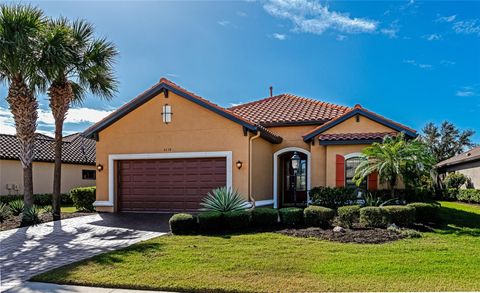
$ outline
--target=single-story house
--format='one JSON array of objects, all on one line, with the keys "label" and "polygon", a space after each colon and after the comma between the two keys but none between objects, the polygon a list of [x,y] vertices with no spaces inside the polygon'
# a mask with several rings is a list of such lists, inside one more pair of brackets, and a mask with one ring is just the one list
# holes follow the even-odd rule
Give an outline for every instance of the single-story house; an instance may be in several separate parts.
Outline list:
[{"label": "single-story house", "polygon": [[[416,131],[357,105],[352,108],[288,94],[282,94],[228,108],[221,107],[181,87],[163,77],[159,82],[84,132],[85,137],[96,139],[97,177],[97,198],[95,204],[98,211],[171,211],[196,210],[202,198],[213,188],[225,186],[238,190],[248,201],[255,202],[256,206],[272,204],[275,208],[308,202],[308,191],[314,186],[352,186],[353,173],[361,158],[360,151],[371,143],[381,141],[384,136],[403,132],[408,138],[417,136]],[[365,184],[371,190],[377,189],[379,183],[376,175],[372,174]],[[292,162],[299,166],[294,169]]]},{"label": "single-story house", "polygon": [[[78,133],[63,137],[62,171],[61,190],[62,193],[67,193],[74,187],[95,186],[95,141],[83,137]],[[19,157],[19,151],[20,147],[16,135],[0,134],[0,195],[14,195],[23,194],[23,169]],[[33,166],[33,190],[34,194],[44,194],[53,192],[54,150],[54,141],[51,137],[36,133]]]},{"label": "single-story house", "polygon": [[464,175],[469,179],[466,187],[480,189],[480,147],[476,147],[468,151],[452,157],[439,163],[436,165],[437,171],[440,177],[443,178],[449,173],[455,172],[460,173]]}]

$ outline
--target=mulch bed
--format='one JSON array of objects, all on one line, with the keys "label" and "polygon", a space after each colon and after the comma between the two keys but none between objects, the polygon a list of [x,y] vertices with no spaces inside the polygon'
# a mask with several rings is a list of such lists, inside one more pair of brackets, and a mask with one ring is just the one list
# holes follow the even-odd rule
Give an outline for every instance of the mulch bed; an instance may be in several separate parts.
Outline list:
[{"label": "mulch bed", "polygon": [[373,229],[347,229],[343,232],[333,232],[333,229],[326,230],[319,228],[306,228],[302,229],[287,229],[276,231],[279,233],[290,236],[296,237],[307,238],[312,237],[320,239],[345,243],[373,244],[377,244],[394,241],[405,238],[404,236],[399,233],[385,229],[381,229],[377,228]]},{"label": "mulch bed", "polygon": [[[21,224],[21,217],[19,216],[13,216],[11,217],[10,217],[2,223],[0,223],[0,231],[3,231],[12,229],[19,228]],[[61,219],[65,219],[83,216],[90,215],[93,213],[87,213],[75,212],[73,213],[61,213]],[[49,213],[44,213],[39,215],[39,217],[42,223],[49,222],[53,221],[53,216]]]}]

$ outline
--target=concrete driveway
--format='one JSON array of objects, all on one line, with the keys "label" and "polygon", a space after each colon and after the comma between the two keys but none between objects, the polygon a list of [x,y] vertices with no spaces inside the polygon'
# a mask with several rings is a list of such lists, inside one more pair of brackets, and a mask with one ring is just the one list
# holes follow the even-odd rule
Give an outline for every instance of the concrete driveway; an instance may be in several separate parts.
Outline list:
[{"label": "concrete driveway", "polygon": [[168,220],[171,214],[156,214],[122,213],[112,214],[102,213],[41,224],[33,227],[27,227],[0,232],[0,293],[23,282],[35,275],[48,270],[91,257],[97,254],[126,247],[135,243],[163,235],[168,231]]}]

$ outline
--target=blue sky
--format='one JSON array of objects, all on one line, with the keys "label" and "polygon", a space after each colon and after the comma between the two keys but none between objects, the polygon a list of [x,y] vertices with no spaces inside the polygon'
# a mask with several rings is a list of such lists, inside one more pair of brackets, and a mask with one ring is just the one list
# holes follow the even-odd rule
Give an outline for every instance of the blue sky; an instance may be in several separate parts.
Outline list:
[{"label": "blue sky", "polygon": [[[117,45],[120,53],[116,67],[116,73],[120,82],[119,94],[112,101],[104,102],[90,96],[79,109],[73,109],[65,128],[66,133],[80,131],[154,84],[162,77],[166,77],[186,88],[222,106],[246,102],[268,96],[268,86],[273,85],[275,94],[286,92],[349,106],[359,103],[366,108],[419,130],[429,121],[437,123],[447,119],[462,128],[480,129],[480,2],[414,1],[287,1],[196,2],[114,1],[93,2],[57,1],[32,2],[53,17],[83,18],[95,24],[98,36],[106,37]],[[47,133],[53,130],[46,97],[42,94],[39,98],[41,106],[39,129]],[[0,98],[0,131],[11,131],[12,126],[5,99]],[[0,86],[0,95],[5,98],[6,86]],[[475,137],[475,142],[480,142],[480,132]]]}]

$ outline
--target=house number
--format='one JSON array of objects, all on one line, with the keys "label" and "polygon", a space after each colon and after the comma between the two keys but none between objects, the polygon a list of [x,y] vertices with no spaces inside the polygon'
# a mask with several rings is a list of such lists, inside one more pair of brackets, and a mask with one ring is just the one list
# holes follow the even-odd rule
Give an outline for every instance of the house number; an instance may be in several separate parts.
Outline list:
[{"label": "house number", "polygon": [[164,148],[164,152],[171,152],[172,150],[172,148]]}]

